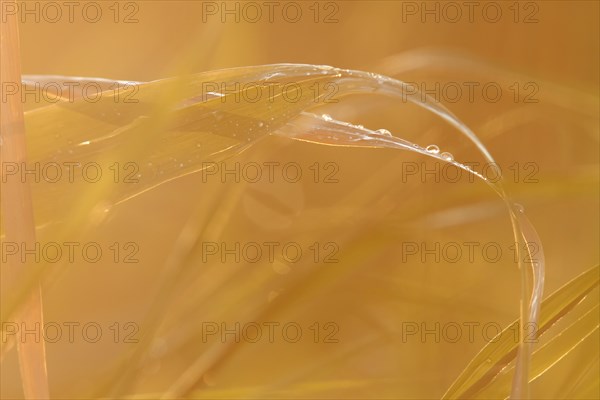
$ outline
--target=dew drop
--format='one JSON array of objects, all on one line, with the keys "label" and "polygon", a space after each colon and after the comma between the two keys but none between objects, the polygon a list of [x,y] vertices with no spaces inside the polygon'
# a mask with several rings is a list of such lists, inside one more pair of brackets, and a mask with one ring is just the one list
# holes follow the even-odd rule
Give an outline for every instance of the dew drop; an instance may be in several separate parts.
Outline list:
[{"label": "dew drop", "polygon": [[444,152],[440,155],[444,160],[449,161],[453,161],[454,159],[452,154],[448,152]]},{"label": "dew drop", "polygon": [[390,131],[386,129],[379,129],[375,131],[377,133],[384,136],[392,137],[392,135]]},{"label": "dew drop", "polygon": [[524,213],[525,211],[525,210],[524,206],[518,203],[514,203],[514,208],[520,213]]},{"label": "dew drop", "polygon": [[430,145],[426,147],[426,151],[432,154],[438,154],[440,151],[439,147],[436,145]]},{"label": "dew drop", "polygon": [[324,119],[326,121],[331,121],[334,119],[328,114],[322,114],[322,119]]}]

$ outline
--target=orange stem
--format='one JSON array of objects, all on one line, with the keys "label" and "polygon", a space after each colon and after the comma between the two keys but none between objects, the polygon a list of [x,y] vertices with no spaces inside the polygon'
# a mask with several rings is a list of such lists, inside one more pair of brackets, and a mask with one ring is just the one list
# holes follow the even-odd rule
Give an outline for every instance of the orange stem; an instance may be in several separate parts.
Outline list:
[{"label": "orange stem", "polygon": [[[6,242],[25,243],[28,248],[32,248],[35,242],[35,227],[30,187],[26,182],[13,177],[15,179],[2,179],[0,210]],[[21,166],[26,162],[26,144],[23,108],[21,97],[17,95],[2,100],[0,104],[0,163],[16,163]],[[18,340],[17,347],[24,396],[29,399],[48,399],[49,394],[44,340]],[[20,51],[17,15],[4,14],[0,29],[0,80],[2,84],[15,83],[20,89],[21,81]],[[39,332],[43,327],[43,311],[40,285],[28,297],[19,314],[19,328],[35,329]],[[4,275],[3,280],[8,280],[10,287],[15,287],[26,268],[26,264],[12,258],[3,269]],[[6,4],[14,0],[1,0]]]}]

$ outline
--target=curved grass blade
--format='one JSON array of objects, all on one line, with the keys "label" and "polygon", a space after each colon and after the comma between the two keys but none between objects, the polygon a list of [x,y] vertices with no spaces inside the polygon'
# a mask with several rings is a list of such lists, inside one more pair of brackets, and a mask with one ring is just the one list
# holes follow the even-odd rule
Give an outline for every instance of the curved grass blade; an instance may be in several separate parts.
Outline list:
[{"label": "curved grass blade", "polygon": [[[83,193],[88,201],[77,201],[79,214],[83,215],[102,199],[113,206],[169,181],[201,170],[200,161],[208,159],[190,151],[190,147],[206,137],[205,133],[229,140],[231,145],[207,156],[234,154],[283,126],[304,111],[317,105],[312,91],[301,91],[298,102],[292,103],[284,99],[283,84],[292,82],[305,88],[315,83],[335,82],[341,96],[365,93],[377,93],[407,99],[441,117],[456,128],[475,145],[486,160],[493,162],[492,156],[471,130],[442,106],[408,92],[406,84],[380,75],[320,66],[284,64],[277,65],[231,69],[173,79],[151,82],[140,86],[138,102],[133,104],[116,104],[113,96],[104,96],[101,101],[92,105],[81,101],[59,104],[30,111],[26,116],[36,137],[31,141],[39,146],[34,149],[34,158],[44,160],[59,159],[64,150],[79,162],[93,160],[107,154],[123,158],[150,160],[148,169],[140,170],[139,177],[146,178],[143,184],[135,188],[117,189],[105,185]],[[244,83],[259,81],[262,85],[275,83],[275,94],[268,102],[262,101],[257,104],[237,101],[240,92],[226,94],[217,92],[204,93],[204,84],[212,80],[223,82],[234,81]],[[517,239],[524,236],[517,214],[500,185],[492,186],[506,201]],[[523,312],[531,323],[536,311]],[[155,165],[154,160],[159,164],[158,171],[149,167]],[[189,163],[181,163],[180,157],[186,158]],[[534,293],[532,300],[541,294]],[[56,214],[56,208],[48,206]],[[62,129],[58,135],[56,129]],[[89,127],[93,128],[90,136]]]}]

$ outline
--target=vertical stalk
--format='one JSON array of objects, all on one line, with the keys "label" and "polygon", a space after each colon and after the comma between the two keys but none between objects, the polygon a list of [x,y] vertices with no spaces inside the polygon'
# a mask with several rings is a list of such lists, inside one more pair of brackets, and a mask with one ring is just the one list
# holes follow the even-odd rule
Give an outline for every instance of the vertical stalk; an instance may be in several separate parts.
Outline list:
[{"label": "vertical stalk", "polygon": [[[14,176],[2,183],[0,193],[1,199],[0,204],[1,222],[4,229],[6,241],[23,244],[28,248],[33,248],[35,243],[35,228],[30,187],[26,181]],[[0,101],[0,163],[16,163],[20,166],[26,165],[26,146],[23,107],[20,94],[11,96]],[[44,340],[21,340],[17,339],[17,348],[24,396],[29,399],[48,399],[49,394]],[[0,26],[0,82],[15,83],[20,89],[21,81],[20,50],[17,16],[4,13]],[[43,316],[41,290],[39,284],[26,299],[16,318],[20,328],[35,329],[39,332],[43,329]],[[2,267],[3,279],[8,283],[7,287],[14,287],[24,274],[27,265],[13,257]],[[14,4],[14,0],[1,0],[5,7],[7,2]]]}]

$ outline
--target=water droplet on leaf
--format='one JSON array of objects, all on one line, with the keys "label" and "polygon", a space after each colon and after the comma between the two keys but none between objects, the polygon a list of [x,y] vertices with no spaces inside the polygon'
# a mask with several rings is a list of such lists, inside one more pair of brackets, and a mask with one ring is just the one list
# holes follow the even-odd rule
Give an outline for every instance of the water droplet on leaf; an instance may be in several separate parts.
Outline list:
[{"label": "water droplet on leaf", "polygon": [[440,151],[439,147],[436,145],[430,145],[426,147],[426,151],[432,154],[438,154]]},{"label": "water droplet on leaf", "polygon": [[449,161],[453,161],[454,159],[452,154],[448,152],[444,152],[440,155],[444,160]]},{"label": "water droplet on leaf", "polygon": [[386,129],[379,129],[375,132],[381,135],[392,137],[392,135],[390,131]]}]

